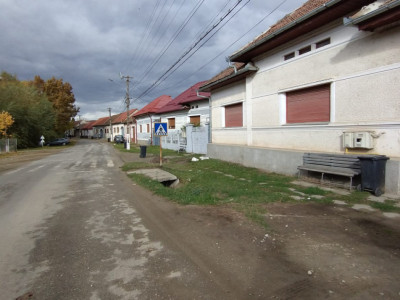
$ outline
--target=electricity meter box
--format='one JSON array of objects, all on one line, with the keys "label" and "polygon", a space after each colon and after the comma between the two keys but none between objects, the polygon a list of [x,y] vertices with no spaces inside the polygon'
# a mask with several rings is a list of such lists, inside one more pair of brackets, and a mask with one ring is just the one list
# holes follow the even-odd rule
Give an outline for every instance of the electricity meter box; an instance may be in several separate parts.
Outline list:
[{"label": "electricity meter box", "polygon": [[372,136],[370,132],[344,132],[343,135],[343,144],[344,148],[356,148],[369,149],[373,149],[373,140]]}]

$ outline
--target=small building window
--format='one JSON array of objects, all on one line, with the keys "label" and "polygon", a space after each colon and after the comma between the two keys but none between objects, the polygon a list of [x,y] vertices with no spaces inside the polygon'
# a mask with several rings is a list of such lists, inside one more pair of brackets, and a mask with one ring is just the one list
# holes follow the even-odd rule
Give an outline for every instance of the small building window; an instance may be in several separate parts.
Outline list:
[{"label": "small building window", "polygon": [[284,55],[284,60],[288,60],[294,58],[295,56],[295,52],[294,52]]},{"label": "small building window", "polygon": [[238,103],[231,105],[225,106],[225,127],[242,127],[243,125],[243,107],[242,103]]},{"label": "small building window", "polygon": [[325,46],[330,44],[331,42],[330,38],[328,38],[323,40],[322,40],[316,43],[316,47],[317,49]]},{"label": "small building window", "polygon": [[140,133],[142,133],[143,132],[142,125],[140,125]]},{"label": "small building window", "polygon": [[200,125],[200,116],[190,116],[190,124],[196,125]]},{"label": "small building window", "polygon": [[169,118],[168,121],[168,128],[171,129],[175,129],[175,118]]},{"label": "small building window", "polygon": [[150,131],[150,124],[147,124],[147,131],[145,132],[149,133]]},{"label": "small building window", "polygon": [[307,45],[309,46],[304,47],[299,50],[299,55],[301,55],[311,51],[311,45]]}]

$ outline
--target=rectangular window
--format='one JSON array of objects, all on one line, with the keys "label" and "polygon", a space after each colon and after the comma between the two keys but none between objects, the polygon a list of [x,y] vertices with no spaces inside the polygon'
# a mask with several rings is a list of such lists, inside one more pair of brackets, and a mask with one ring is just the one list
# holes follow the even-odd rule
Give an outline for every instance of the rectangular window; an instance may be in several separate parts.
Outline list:
[{"label": "rectangular window", "polygon": [[287,54],[284,56],[284,60],[288,60],[294,58],[295,56],[295,52],[293,52],[291,53]]},{"label": "rectangular window", "polygon": [[330,44],[331,43],[330,38],[328,38],[323,40],[322,40],[316,43],[316,47],[317,49],[325,46]]},{"label": "rectangular window", "polygon": [[225,127],[242,127],[243,125],[243,110],[242,103],[238,103],[231,105],[225,106]]},{"label": "rectangular window", "polygon": [[286,123],[299,123],[322,122],[330,122],[330,84],[317,86],[303,89],[286,93]]},{"label": "rectangular window", "polygon": [[147,124],[146,128],[147,126],[147,131],[145,132],[149,133],[150,131],[150,124]]},{"label": "rectangular window", "polygon": [[190,116],[190,124],[196,125],[200,125],[200,116]]},{"label": "rectangular window", "polygon": [[311,51],[311,45],[309,45],[299,50],[299,55],[301,55]]},{"label": "rectangular window", "polygon": [[169,118],[168,121],[168,128],[171,129],[175,129],[175,118]]},{"label": "rectangular window", "polygon": [[140,133],[144,132],[143,131],[142,129],[142,125],[140,125]]}]

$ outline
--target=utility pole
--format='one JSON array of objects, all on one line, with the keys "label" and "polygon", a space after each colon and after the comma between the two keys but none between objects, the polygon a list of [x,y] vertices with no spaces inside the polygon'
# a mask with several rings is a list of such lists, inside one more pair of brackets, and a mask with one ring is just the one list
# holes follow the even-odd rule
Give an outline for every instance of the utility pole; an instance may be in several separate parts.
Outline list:
[{"label": "utility pole", "polygon": [[111,108],[108,108],[109,113],[109,117],[110,131],[110,142],[113,142],[113,132],[112,127],[111,112]]},{"label": "utility pole", "polygon": [[[126,101],[127,113],[126,122],[127,134],[129,130],[129,110],[130,102],[129,91],[129,87],[130,79],[134,77],[130,76],[122,76],[121,74],[121,79],[125,79],[126,81]],[[130,148],[130,131],[126,142],[126,147],[129,151]]]}]

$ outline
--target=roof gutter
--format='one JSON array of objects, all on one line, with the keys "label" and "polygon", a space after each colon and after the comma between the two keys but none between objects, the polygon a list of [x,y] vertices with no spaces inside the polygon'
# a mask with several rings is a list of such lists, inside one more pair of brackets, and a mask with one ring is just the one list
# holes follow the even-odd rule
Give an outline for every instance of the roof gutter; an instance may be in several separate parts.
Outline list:
[{"label": "roof gutter", "polygon": [[247,63],[243,69],[238,70],[231,75],[228,76],[213,82],[209,84],[203,86],[198,89],[198,92],[205,91],[208,89],[213,87],[214,86],[218,85],[223,82],[228,81],[231,79],[241,75],[247,72],[252,71],[250,72],[255,72],[259,70],[259,68],[255,66],[251,63]]},{"label": "roof gutter", "polygon": [[372,11],[371,12],[354,19],[347,17],[343,18],[343,24],[346,26],[351,25],[355,25],[378,15],[382,13],[400,5],[400,0],[396,0],[396,1],[383,5],[377,9]]},{"label": "roof gutter", "polygon": [[248,48],[246,48],[242,50],[240,50],[229,57],[230,61],[235,61],[237,58],[254,49],[261,45],[291,28],[306,20],[311,17],[317,14],[342,1],[344,0],[333,0],[326,3],[307,14],[294,21],[293,22],[288,24],[275,32],[265,37]]}]

